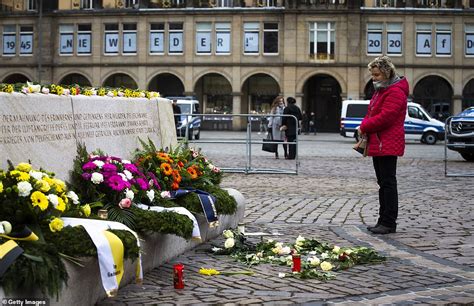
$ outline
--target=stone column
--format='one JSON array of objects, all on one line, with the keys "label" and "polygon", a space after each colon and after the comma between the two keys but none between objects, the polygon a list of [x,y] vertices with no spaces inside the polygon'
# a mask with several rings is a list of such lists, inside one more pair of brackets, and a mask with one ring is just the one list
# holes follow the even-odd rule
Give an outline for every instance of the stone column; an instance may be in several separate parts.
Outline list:
[{"label": "stone column", "polygon": [[[242,113],[241,104],[241,97],[242,93],[240,92],[233,92],[232,95],[233,100],[232,109],[232,113],[235,114],[240,114]],[[241,117],[237,116],[233,116],[232,119],[232,130],[237,131],[239,131],[245,129],[245,126],[243,126],[243,122],[247,122]]]},{"label": "stone column", "polygon": [[453,115],[455,115],[462,111],[462,96],[460,95],[454,95],[452,99],[452,109]]}]

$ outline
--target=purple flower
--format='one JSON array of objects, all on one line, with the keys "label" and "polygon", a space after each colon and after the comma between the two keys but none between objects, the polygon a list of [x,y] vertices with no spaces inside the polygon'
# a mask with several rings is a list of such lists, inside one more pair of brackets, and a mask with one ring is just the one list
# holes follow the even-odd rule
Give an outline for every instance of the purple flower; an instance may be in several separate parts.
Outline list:
[{"label": "purple flower", "polygon": [[87,181],[91,179],[92,175],[92,174],[86,172],[81,175],[83,179]]},{"label": "purple flower", "polygon": [[113,156],[111,156],[110,159],[116,161],[120,162],[123,160],[121,158]]},{"label": "purple flower", "polygon": [[158,182],[155,175],[151,172],[148,172],[147,174],[151,179],[153,184],[157,189],[161,190],[161,187]]},{"label": "purple flower", "polygon": [[149,189],[148,188],[148,184],[145,179],[141,178],[137,178],[139,179],[136,179],[136,183],[139,185],[140,189],[145,190]]},{"label": "purple flower", "polygon": [[124,164],[124,166],[123,164],[124,168],[132,173],[138,173],[138,171],[137,167],[133,164]]},{"label": "purple flower", "polygon": [[117,166],[116,166],[112,164],[104,164],[103,168],[102,166],[102,171],[105,172],[110,172],[108,173],[112,172],[116,173],[117,171]]},{"label": "purple flower", "polygon": [[96,169],[97,165],[90,161],[86,163],[82,166],[82,169],[85,171],[93,170]]},{"label": "purple flower", "polygon": [[109,177],[106,182],[108,186],[112,189],[116,191],[121,191],[125,189],[126,187],[125,183],[121,177],[117,175],[112,175],[114,176]]}]

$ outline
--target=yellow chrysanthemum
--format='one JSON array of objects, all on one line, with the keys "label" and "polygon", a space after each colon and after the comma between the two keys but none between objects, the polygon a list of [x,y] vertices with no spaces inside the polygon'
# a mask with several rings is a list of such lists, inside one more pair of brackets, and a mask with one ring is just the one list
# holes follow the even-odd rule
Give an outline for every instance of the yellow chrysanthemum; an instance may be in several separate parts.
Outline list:
[{"label": "yellow chrysanthemum", "polygon": [[85,215],[87,217],[89,217],[91,213],[91,209],[89,205],[90,204],[86,204],[81,207],[82,211]]},{"label": "yellow chrysanthemum", "polygon": [[64,223],[61,219],[57,218],[53,218],[51,222],[49,223],[49,227],[52,232],[56,232],[61,231],[64,225]]},{"label": "yellow chrysanthemum", "polygon": [[68,204],[69,200],[66,194],[65,193],[61,193],[63,194],[60,194],[60,196],[66,205]]},{"label": "yellow chrysanthemum", "polygon": [[13,85],[10,84],[6,86],[5,92],[7,93],[11,93],[15,90],[14,89]]},{"label": "yellow chrysanthemum", "polygon": [[215,269],[210,269],[202,268],[199,270],[199,274],[210,276],[214,275],[218,275],[221,273]]},{"label": "yellow chrysanthemum", "polygon": [[71,96],[72,95],[77,95],[77,89],[74,87],[70,89]]},{"label": "yellow chrysanthemum", "polygon": [[61,180],[57,179],[53,179],[54,185],[56,189],[57,192],[60,193],[64,192],[66,188],[66,184]]},{"label": "yellow chrysanthemum", "polygon": [[43,192],[47,192],[49,191],[51,187],[47,180],[46,180],[47,178],[43,179],[45,180],[39,180],[35,183],[34,187],[39,190]]},{"label": "yellow chrysanthemum", "polygon": [[28,173],[24,172],[20,172],[19,176],[17,178],[18,181],[29,181],[30,177],[30,175]]},{"label": "yellow chrysanthemum", "polygon": [[37,206],[39,207],[41,211],[45,211],[48,207],[48,203],[49,203],[48,199],[46,195],[39,191],[34,191],[30,197],[30,198],[34,207]]},{"label": "yellow chrysanthemum", "polygon": [[28,172],[32,170],[32,166],[28,163],[19,163],[16,167],[15,169],[20,171],[27,172]]},{"label": "yellow chrysanthemum", "polygon": [[66,210],[66,205],[62,198],[58,197],[58,205],[56,207],[57,210],[61,212],[64,212],[65,208]]},{"label": "yellow chrysanthemum", "polygon": [[0,193],[4,192],[3,191],[3,184],[4,183],[0,182]]},{"label": "yellow chrysanthemum", "polygon": [[17,170],[13,170],[9,172],[9,174],[11,177],[15,177],[15,178],[19,176],[21,172]]}]

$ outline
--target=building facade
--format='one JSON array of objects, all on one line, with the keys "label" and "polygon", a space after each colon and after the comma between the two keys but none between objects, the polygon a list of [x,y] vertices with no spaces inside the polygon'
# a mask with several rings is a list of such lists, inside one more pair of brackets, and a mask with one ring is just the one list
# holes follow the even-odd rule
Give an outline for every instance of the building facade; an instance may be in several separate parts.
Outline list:
[{"label": "building facade", "polygon": [[[371,97],[372,89],[367,63],[377,56],[387,54],[393,59],[400,75],[406,76],[410,85],[410,97],[436,116],[447,116],[474,104],[474,0],[183,0],[0,0],[0,82],[9,83],[29,81],[87,86],[120,86],[160,91],[161,96],[194,95],[201,101],[203,114],[222,114],[267,113],[276,95],[294,96],[303,110],[316,113],[317,129],[321,131],[338,131],[341,100]],[[242,129],[239,119],[216,123],[211,127],[223,129]]]}]

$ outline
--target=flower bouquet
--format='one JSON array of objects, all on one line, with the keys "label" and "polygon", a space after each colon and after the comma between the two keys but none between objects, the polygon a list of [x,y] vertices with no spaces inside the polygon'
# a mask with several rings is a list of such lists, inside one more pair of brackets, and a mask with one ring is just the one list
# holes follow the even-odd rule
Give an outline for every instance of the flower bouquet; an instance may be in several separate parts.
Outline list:
[{"label": "flower bouquet", "polygon": [[[14,167],[10,161],[8,171],[0,170],[0,204],[2,208],[0,212],[0,244],[16,245],[16,249],[21,252],[14,262],[10,262],[7,269],[1,279],[1,284],[6,292],[21,288],[38,288],[43,292],[51,295],[59,293],[63,283],[67,281],[67,273],[61,258],[70,257],[60,253],[54,242],[48,239],[48,235],[60,235],[64,233],[63,222],[59,217],[70,210],[87,215],[88,207],[80,204],[78,196],[72,191],[68,191],[66,184],[62,180],[55,178],[53,173],[40,169],[35,169],[28,163],[20,163]],[[8,252],[8,248],[2,250]]]},{"label": "flower bouquet", "polygon": [[53,173],[40,169],[35,169],[28,163],[20,163],[15,167],[10,163],[10,168],[8,171],[0,170],[0,204],[2,208],[0,211],[0,219],[10,222],[13,226],[13,232],[22,226],[27,225],[39,232],[35,233],[41,237],[41,231],[39,231],[39,226],[47,224],[51,232],[61,231],[63,226],[62,222],[59,218],[63,213],[70,209],[83,211],[87,214],[88,206],[81,206],[77,194],[73,191],[68,191],[65,182],[59,179],[55,178]]},{"label": "flower bouquet", "polygon": [[132,229],[142,232],[159,232],[165,234],[175,234],[188,239],[192,236],[193,223],[188,217],[172,212],[161,212],[147,211],[136,207],[135,203],[154,205],[161,194],[161,183],[152,171],[143,171],[137,164],[119,157],[109,156],[99,151],[89,155],[84,145],[78,145],[78,155],[75,160],[71,183],[79,193],[82,199],[90,204],[94,218],[97,214],[99,209],[103,208],[107,210],[107,219],[123,223]]},{"label": "flower bouquet", "polygon": [[[294,272],[288,275],[301,278],[316,278],[322,280],[329,280],[336,276],[331,272],[346,269],[358,264],[377,263],[385,261],[385,257],[378,254],[375,250],[365,247],[341,247],[323,242],[313,239],[307,239],[298,235],[294,244],[286,245],[283,243],[269,240],[254,244],[248,241],[243,234],[233,230],[224,230],[223,235],[226,239],[224,243],[224,247],[213,247],[212,252],[217,255],[229,255],[238,261],[250,266],[262,263],[267,263],[291,267],[293,264],[293,255],[299,255],[301,259],[301,272]],[[287,273],[279,273],[279,277],[285,277]]]},{"label": "flower bouquet", "polygon": [[99,151],[92,154],[88,154],[85,146],[78,146],[78,155],[74,162],[74,170],[72,176],[72,183],[85,201],[89,202],[94,214],[97,214],[98,209],[103,208],[107,209],[109,219],[123,223],[134,229],[135,222],[133,214],[129,209],[132,205],[133,201],[138,201],[141,203],[153,203],[155,196],[155,190],[160,190],[160,185],[153,173],[144,174],[137,166],[130,161],[113,156],[109,156],[104,153]]},{"label": "flower bouquet", "polygon": [[[181,189],[198,189],[213,195],[216,199],[215,207],[218,214],[234,214],[237,208],[237,204],[234,198],[218,186],[222,178],[222,172],[198,150],[186,147],[182,142],[174,149],[158,150],[150,139],[146,142],[140,140],[143,149],[135,151],[134,162],[146,171],[154,173],[160,182],[163,190],[172,192]],[[180,206],[185,208],[194,213],[202,213],[203,209],[198,196],[194,193],[190,193],[182,197],[177,198],[171,201],[158,200],[159,204],[163,206]]]},{"label": "flower bouquet", "polygon": [[144,150],[137,150],[135,154],[135,161],[140,167],[154,173],[163,184],[162,188],[167,191],[176,190],[180,188],[187,187],[200,188],[204,185],[217,185],[220,183],[222,176],[220,169],[211,163],[200,151],[185,147],[184,144],[179,144],[177,148],[168,150],[158,150],[149,138],[147,143],[140,140]]}]

